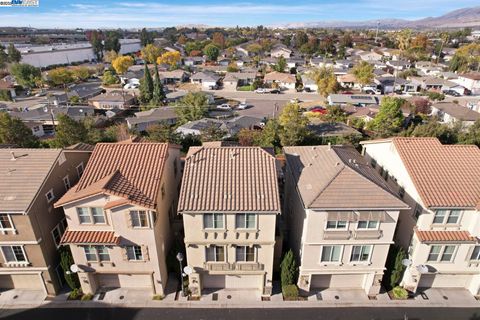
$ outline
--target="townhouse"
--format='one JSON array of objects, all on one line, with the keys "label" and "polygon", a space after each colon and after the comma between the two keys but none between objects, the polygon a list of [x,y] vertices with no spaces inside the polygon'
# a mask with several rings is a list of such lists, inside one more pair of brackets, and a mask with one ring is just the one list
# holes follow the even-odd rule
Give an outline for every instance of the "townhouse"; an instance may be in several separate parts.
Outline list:
[{"label": "townhouse", "polygon": [[88,147],[64,150],[60,149],[36,149],[6,148],[0,149],[0,289],[30,289],[43,291],[47,295],[52,296],[59,293],[64,283],[63,271],[60,265],[60,259],[58,251],[60,240],[66,228],[67,224],[62,210],[53,208],[54,201],[61,197],[72,185],[76,183],[83,172],[91,153]]},{"label": "townhouse", "polygon": [[280,206],[276,159],[271,153],[259,147],[203,147],[190,147],[186,158],[183,178],[178,207],[178,213],[183,215],[187,261],[193,272],[189,276],[189,288],[193,296],[200,296],[203,290],[215,290],[219,288],[234,289],[249,289],[254,294],[269,296],[272,290],[272,278],[275,244],[276,246],[276,218],[281,211]]},{"label": "townhouse", "polygon": [[69,245],[75,262],[79,269],[78,274],[83,292],[89,294],[109,288],[123,287],[151,290],[153,294],[163,295],[168,276],[167,268],[165,259],[171,244],[170,225],[176,217],[176,202],[180,180],[179,148],[165,143],[156,143],[127,142],[123,143],[101,143],[96,145],[91,158],[80,181],[54,205],[63,208],[68,222],[68,228],[61,240],[62,244]]},{"label": "townhouse", "polygon": [[287,234],[291,248],[296,255],[300,264],[298,285],[303,294],[314,293],[331,288],[335,290],[348,289],[374,296],[379,293],[387,256],[393,241],[393,237],[400,210],[408,209],[408,205],[401,201],[378,173],[371,169],[363,158],[352,146],[320,146],[284,147],[286,159],[284,217],[288,227]]},{"label": "townhouse", "polygon": [[430,115],[438,117],[438,121],[452,126],[459,122],[461,122],[463,129],[472,125],[478,120],[480,120],[480,113],[458,104],[447,102],[439,102],[430,106],[431,110]]},{"label": "townhouse", "polygon": [[480,150],[475,145],[443,145],[435,138],[395,138],[362,142],[366,157],[370,162],[398,192],[412,209],[401,213],[396,234],[396,242],[403,246],[408,252],[410,260],[406,261],[407,268],[403,278],[404,287],[414,292],[422,292],[427,288],[464,288],[474,295],[478,295],[480,287],[480,217],[479,213],[480,197]]}]

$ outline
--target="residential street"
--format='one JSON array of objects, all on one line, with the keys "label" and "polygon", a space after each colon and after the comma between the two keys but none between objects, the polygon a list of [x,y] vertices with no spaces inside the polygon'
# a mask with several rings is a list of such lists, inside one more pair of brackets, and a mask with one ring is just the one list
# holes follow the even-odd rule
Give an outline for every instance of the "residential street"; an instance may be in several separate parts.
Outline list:
[{"label": "residential street", "polygon": [[251,309],[213,309],[147,308],[143,309],[133,308],[86,308],[68,309],[50,308],[44,308],[25,310],[20,309],[0,310],[0,319],[17,319],[21,320],[44,319],[54,320],[58,319],[79,320],[89,319],[102,320],[113,319],[118,320],[135,319],[150,320],[157,319],[168,320],[172,319],[181,320],[199,319],[206,320],[220,319],[225,320],[244,319],[255,320],[284,320],[297,319],[320,320],[326,319],[333,320],[408,320],[480,320],[480,310],[476,308],[398,308],[394,307],[388,308],[313,308],[269,309],[265,308]]}]

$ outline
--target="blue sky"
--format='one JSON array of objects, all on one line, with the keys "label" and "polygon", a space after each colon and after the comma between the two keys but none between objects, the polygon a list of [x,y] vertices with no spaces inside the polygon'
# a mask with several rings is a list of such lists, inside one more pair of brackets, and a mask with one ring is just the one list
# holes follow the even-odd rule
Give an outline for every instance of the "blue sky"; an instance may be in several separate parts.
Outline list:
[{"label": "blue sky", "polygon": [[479,5],[478,0],[319,0],[315,1],[305,0],[276,0],[254,1],[202,0],[145,1],[123,0],[119,1],[105,0],[39,0],[40,4],[38,8],[12,8],[0,7],[0,26],[64,27],[81,27],[86,28],[101,27],[124,28],[147,27],[159,27],[192,24],[205,24],[215,26],[273,25],[292,22],[327,21],[341,20],[352,21],[389,18],[414,19],[441,15],[452,10]]}]

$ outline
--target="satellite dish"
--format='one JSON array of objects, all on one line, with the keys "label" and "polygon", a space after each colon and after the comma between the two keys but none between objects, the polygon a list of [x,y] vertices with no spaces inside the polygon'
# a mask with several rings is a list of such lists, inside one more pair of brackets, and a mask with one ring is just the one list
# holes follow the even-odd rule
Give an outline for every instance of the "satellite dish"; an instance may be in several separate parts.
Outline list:
[{"label": "satellite dish", "polygon": [[74,264],[73,263],[70,267],[71,272],[75,273],[79,272],[80,269],[79,269],[78,265]]},{"label": "satellite dish", "polygon": [[427,266],[425,265],[418,265],[416,268],[419,273],[422,274],[428,273],[429,270]]},{"label": "satellite dish", "polygon": [[412,260],[408,259],[403,259],[402,261],[402,265],[406,267],[408,267],[412,264]]},{"label": "satellite dish", "polygon": [[193,269],[193,268],[189,266],[185,266],[183,270],[186,275],[188,275],[192,274],[194,270]]}]

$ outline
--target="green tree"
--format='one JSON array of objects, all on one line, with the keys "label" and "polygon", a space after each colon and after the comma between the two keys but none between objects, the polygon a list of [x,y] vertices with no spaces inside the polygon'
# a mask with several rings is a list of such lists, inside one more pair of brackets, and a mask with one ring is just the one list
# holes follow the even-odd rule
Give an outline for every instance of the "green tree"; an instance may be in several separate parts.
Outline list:
[{"label": "green tree", "polygon": [[72,75],[75,81],[86,81],[92,74],[93,72],[87,67],[79,66],[72,69]]},{"label": "green tree", "polygon": [[58,124],[56,128],[55,137],[52,143],[53,147],[64,148],[81,142],[85,143],[89,142],[88,139],[88,133],[87,129],[84,124],[73,119],[63,114],[57,115],[57,122]]},{"label": "green tree", "polygon": [[302,31],[297,31],[294,38],[295,40],[295,47],[298,48],[303,47],[301,46],[308,42],[308,37],[306,33]]},{"label": "green tree", "polygon": [[374,66],[365,61],[361,61],[361,62],[355,65],[352,71],[360,85],[364,86],[369,84],[373,81],[374,75],[373,70],[374,72]]},{"label": "green tree", "polygon": [[89,42],[91,43],[93,52],[96,57],[97,61],[102,61],[103,57],[104,44],[103,43],[103,36],[100,31],[95,30],[90,33],[89,39],[90,37]]},{"label": "green tree", "polygon": [[324,121],[331,122],[345,122],[347,118],[347,115],[345,111],[339,106],[327,106],[327,113],[322,117]]},{"label": "green tree", "polygon": [[11,65],[10,70],[11,74],[16,78],[17,83],[23,87],[31,88],[36,86],[36,84],[41,77],[40,69],[28,64],[18,63],[20,64],[15,64]]},{"label": "green tree", "polygon": [[0,112],[0,144],[10,144],[25,148],[36,148],[40,146],[38,139],[33,134],[30,128],[27,127],[20,119],[16,118],[12,118],[8,113],[4,112]]},{"label": "green tree", "polygon": [[277,150],[281,148],[280,136],[280,132],[281,128],[279,123],[277,119],[269,119],[266,123],[264,127],[258,140],[258,145],[265,147],[273,147]]},{"label": "green tree", "polygon": [[282,287],[289,285],[291,285],[296,284],[297,268],[295,258],[293,253],[290,249],[284,256],[280,265],[281,273],[281,283]]},{"label": "green tree", "polygon": [[1,69],[5,68],[8,61],[8,56],[6,52],[5,53],[5,48],[4,46],[0,44],[0,69]]},{"label": "green tree", "polygon": [[10,43],[7,50],[8,57],[8,61],[12,63],[19,63],[21,60],[21,55],[20,51],[16,49],[14,45],[11,43]]},{"label": "green tree", "polygon": [[331,94],[338,91],[338,83],[334,71],[332,67],[328,67],[322,66],[322,67],[315,69],[309,77],[314,80],[318,87],[318,91],[322,96],[327,97]]},{"label": "green tree", "polygon": [[474,144],[480,147],[480,120],[477,120],[473,125],[469,126],[467,130],[461,133],[459,137],[459,143],[464,144]]},{"label": "green tree", "polygon": [[140,35],[141,46],[144,47],[149,44],[153,43],[153,38],[151,33],[146,30],[146,28],[142,28]]},{"label": "green tree", "polygon": [[380,105],[379,111],[375,118],[368,123],[368,129],[375,131],[378,136],[383,137],[389,137],[399,132],[402,128],[404,118],[401,107],[404,105],[405,101],[404,99],[393,97],[384,97]]},{"label": "green tree", "polygon": [[119,39],[120,39],[120,35],[118,31],[110,31],[106,33],[106,35],[104,43],[104,47],[105,51],[114,51],[117,53],[119,53],[121,46]]},{"label": "green tree", "polygon": [[165,99],[165,95],[162,82],[161,82],[157,65],[155,62],[155,78],[153,83],[153,87],[152,100],[149,102],[154,105],[160,105],[162,104],[164,99]]},{"label": "green tree", "polygon": [[400,282],[402,278],[404,271],[406,267],[403,265],[402,261],[406,258],[406,254],[403,248],[399,248],[396,255],[393,269],[390,278],[390,284],[391,288],[393,288],[397,286]]},{"label": "green tree", "polygon": [[145,64],[144,69],[144,75],[140,82],[140,100],[145,103],[146,103],[150,102],[153,96],[153,92],[154,86],[152,77],[149,69],[148,68],[147,64]]},{"label": "green tree", "polygon": [[168,125],[163,123],[158,123],[160,124],[156,124],[148,126],[146,132],[147,130],[149,140],[157,142],[163,142],[176,143],[180,140],[178,135],[174,130],[174,128]]},{"label": "green tree", "polygon": [[75,263],[72,256],[71,252],[68,246],[62,246],[59,251],[60,251],[60,264],[62,268],[64,275],[65,281],[66,279],[67,284],[72,290],[81,288],[80,287],[80,283],[77,272],[76,274],[70,271],[70,267]]},{"label": "green tree", "polygon": [[452,59],[450,63],[450,70],[454,71],[463,72],[467,72],[471,70],[478,70],[480,67],[480,43],[473,42],[469,44],[462,46],[456,50],[455,54]]},{"label": "green tree", "polygon": [[73,73],[70,69],[62,67],[61,68],[57,68],[49,71],[48,74],[48,78],[51,83],[56,86],[64,86],[64,87],[73,82],[74,82],[74,75]]},{"label": "green tree", "polygon": [[208,101],[207,97],[204,93],[198,92],[190,92],[182,98],[175,106],[175,112],[178,117],[177,123],[180,125],[188,122],[198,120],[204,118],[208,113]]},{"label": "green tree", "polygon": [[461,124],[456,125],[452,126],[445,124],[440,123],[436,117],[432,117],[427,123],[418,125],[414,127],[410,127],[402,134],[406,136],[421,137],[435,137],[439,139],[443,144],[454,144],[458,142],[459,138],[459,133],[461,128]]},{"label": "green tree", "polygon": [[282,56],[281,56],[277,58],[277,62],[274,67],[274,71],[275,70],[278,72],[285,72],[287,65],[286,59]]},{"label": "green tree", "polygon": [[148,44],[143,48],[141,50],[141,56],[146,62],[151,64],[156,62],[158,57],[161,55],[162,51],[161,49],[153,44]]},{"label": "green tree", "polygon": [[200,130],[200,138],[202,142],[217,141],[221,140],[226,136],[227,132],[218,126],[214,124],[212,124],[207,126],[207,127]]},{"label": "green tree", "polygon": [[116,84],[120,82],[118,78],[119,77],[116,77],[112,71],[108,70],[103,74],[102,79],[102,83],[105,85],[111,85]]},{"label": "green tree", "polygon": [[219,48],[216,45],[212,44],[208,44],[203,50],[203,52],[207,57],[210,61],[216,61],[220,53],[220,52]]},{"label": "green tree", "polygon": [[309,122],[308,118],[302,114],[301,109],[298,103],[288,103],[284,108],[281,113],[279,117],[279,122],[281,129],[279,134],[281,143],[284,146],[294,146],[299,144],[305,139],[308,134],[307,126]]}]

